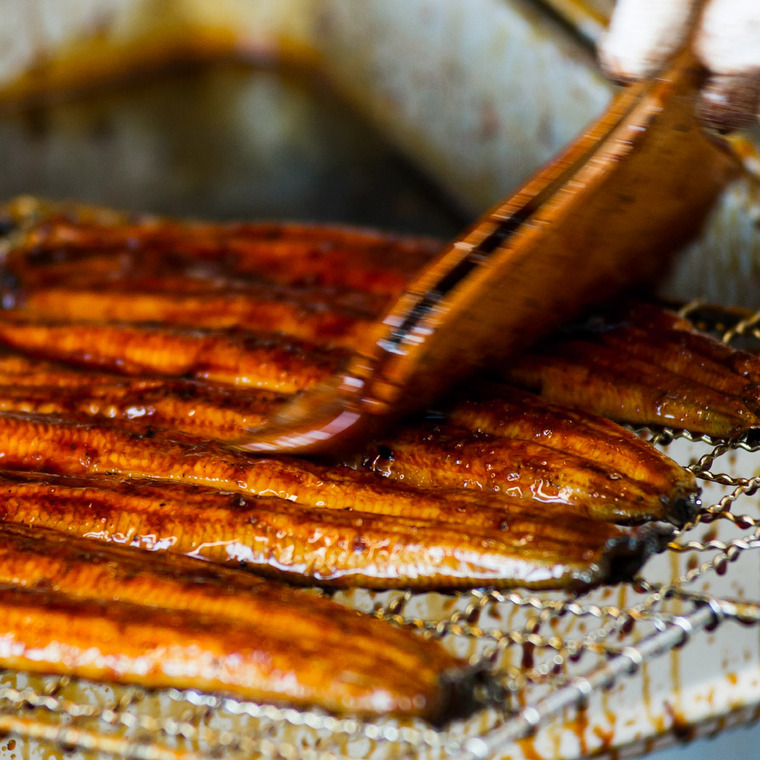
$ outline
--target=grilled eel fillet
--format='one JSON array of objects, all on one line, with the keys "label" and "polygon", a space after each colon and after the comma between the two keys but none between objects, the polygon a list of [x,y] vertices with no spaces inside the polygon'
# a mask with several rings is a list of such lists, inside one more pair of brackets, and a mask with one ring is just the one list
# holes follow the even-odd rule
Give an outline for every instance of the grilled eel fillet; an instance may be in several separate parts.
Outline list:
[{"label": "grilled eel fillet", "polygon": [[539,393],[544,399],[606,416],[624,423],[665,426],[717,437],[734,437],[760,426],[760,358],[747,352],[733,348],[695,329],[689,321],[668,310],[641,303],[627,303],[570,328],[539,348],[502,368],[503,380]]},{"label": "grilled eel fillet", "polygon": [[368,715],[388,714],[423,717],[435,723],[472,711],[477,673],[450,654],[437,642],[429,641],[321,597],[239,572],[178,556],[146,557],[144,552],[111,547],[46,529],[5,524],[0,527],[0,666],[153,687],[197,688],[245,699],[321,707],[332,712]]},{"label": "grilled eel fillet", "polygon": [[[224,492],[221,501],[240,493],[257,514],[241,529],[237,512],[226,505],[223,519],[202,521],[198,513],[152,506],[150,519],[172,520],[162,545],[185,551],[338,585],[442,587],[478,584],[581,587],[630,574],[668,533],[656,528],[624,530],[596,519],[633,523],[660,518],[682,523],[694,511],[694,479],[656,454],[641,460],[641,443],[618,430],[607,449],[619,449],[617,460],[593,464],[581,451],[600,451],[598,431],[567,418],[550,437],[539,430],[507,433],[506,419],[520,417],[522,402],[487,407],[492,431],[462,414],[444,418],[445,430],[408,429],[382,446],[392,448],[395,469],[369,467],[399,478],[384,479],[365,467],[378,458],[369,450],[345,465],[328,466],[287,459],[253,459],[208,439],[233,439],[290,396],[332,374],[351,347],[351,336],[396,296],[409,272],[433,253],[433,245],[346,230],[265,225],[184,225],[158,220],[131,220],[104,212],[37,206],[27,200],[10,205],[4,214],[11,231],[5,260],[3,303],[10,308],[0,317],[0,340],[9,350],[0,359],[0,438],[4,468],[89,479],[92,487],[115,493],[126,478],[178,483]],[[105,527],[101,535],[147,535],[148,519],[130,507],[134,531],[119,512],[119,528]],[[77,531],[82,493],[72,490],[58,525]],[[345,330],[324,334],[303,315],[340,313]],[[294,309],[292,320],[261,317],[272,304]],[[127,495],[131,504],[152,502],[141,486]],[[43,511],[28,498],[24,503],[36,520]],[[578,437],[577,456],[559,451]],[[253,300],[264,302],[242,315],[239,306]],[[220,309],[212,316],[203,306],[213,301]]]},{"label": "grilled eel fillet", "polygon": [[589,516],[622,524],[664,519],[680,525],[694,517],[696,488],[693,476],[649,444],[607,419],[549,404],[530,393],[503,386],[483,387],[478,400],[476,386],[470,389],[471,396],[451,405],[442,424],[433,422],[403,429],[394,437],[355,457],[354,463],[401,482],[427,488],[471,488],[500,492],[518,501],[562,504]]},{"label": "grilled eel fillet", "polygon": [[[482,388],[481,400],[461,399],[450,408],[442,424],[424,423],[404,429],[393,439],[369,447],[345,464],[370,470],[419,487],[477,488],[505,494],[515,501],[538,501],[569,505],[580,514],[624,524],[663,519],[679,525],[694,516],[696,487],[693,476],[645,442],[613,423],[597,417],[546,404],[533,395],[506,387]],[[264,424],[286,397],[264,390],[205,387],[193,381],[127,378],[101,372],[84,372],[13,354],[0,355],[0,411],[29,412],[79,420],[118,419],[120,426],[139,434],[167,437],[166,430],[206,439],[235,440],[253,426]]]},{"label": "grilled eel fillet", "polygon": [[454,489],[428,490],[386,482],[367,473],[288,460],[257,460],[233,452],[226,455],[207,444],[148,439],[111,428],[3,415],[0,421],[0,447],[5,453],[5,466],[24,470],[39,469],[43,474],[8,472],[0,481],[3,493],[0,515],[3,521],[46,526],[106,541],[187,554],[268,574],[334,586],[450,588],[478,585],[580,588],[630,577],[650,552],[663,548],[671,531],[657,524],[630,531],[567,509],[550,509],[497,494],[487,496]]}]

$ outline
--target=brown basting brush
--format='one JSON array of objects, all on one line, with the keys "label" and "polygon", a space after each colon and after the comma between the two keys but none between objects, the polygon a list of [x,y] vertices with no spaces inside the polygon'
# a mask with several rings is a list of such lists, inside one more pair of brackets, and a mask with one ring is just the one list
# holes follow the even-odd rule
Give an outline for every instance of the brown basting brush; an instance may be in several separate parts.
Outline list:
[{"label": "brown basting brush", "polygon": [[234,444],[245,451],[303,454],[333,454],[372,434],[395,418],[433,402],[454,384],[493,359],[502,361],[592,304],[637,283],[649,282],[664,268],[671,254],[696,233],[706,213],[738,168],[731,154],[720,141],[706,134],[695,118],[696,90],[704,72],[687,50],[660,76],[625,89],[612,102],[602,117],[515,193],[486,214],[418,273],[338,374],[328,382],[301,393],[266,426]]}]

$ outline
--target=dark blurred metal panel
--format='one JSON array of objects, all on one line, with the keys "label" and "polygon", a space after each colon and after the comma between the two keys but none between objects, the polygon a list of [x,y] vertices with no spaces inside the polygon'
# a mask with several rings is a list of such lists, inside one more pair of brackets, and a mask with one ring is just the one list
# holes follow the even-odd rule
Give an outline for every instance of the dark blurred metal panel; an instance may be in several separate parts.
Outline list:
[{"label": "dark blurred metal panel", "polygon": [[222,219],[293,218],[369,225],[443,235],[453,234],[463,222],[430,183],[374,127],[332,91],[320,77],[293,71],[217,62],[159,74],[113,90],[95,90],[83,96],[0,115],[0,150],[3,156],[0,190],[2,198],[26,192],[60,199],[70,197],[131,210]]}]

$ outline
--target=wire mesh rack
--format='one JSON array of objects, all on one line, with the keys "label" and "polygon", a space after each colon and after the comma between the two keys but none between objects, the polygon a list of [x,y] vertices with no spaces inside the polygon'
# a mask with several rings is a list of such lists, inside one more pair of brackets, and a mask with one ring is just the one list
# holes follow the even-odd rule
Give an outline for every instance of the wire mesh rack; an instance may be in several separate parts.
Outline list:
[{"label": "wire mesh rack", "polygon": [[[655,736],[668,732],[689,735],[692,724],[751,720],[760,705],[760,570],[758,561],[760,545],[760,440],[751,434],[731,442],[666,429],[637,431],[691,470],[702,485],[702,505],[695,519],[678,532],[666,551],[651,560],[634,581],[580,595],[480,589],[449,595],[439,593],[340,591],[333,596],[342,603],[440,641],[458,655],[486,668],[491,677],[487,706],[471,718],[437,730],[421,721],[389,719],[371,722],[187,691],[154,691],[7,671],[0,674],[0,750],[6,757],[45,756],[65,751],[71,757],[119,756],[141,760],[265,757],[323,760],[346,757],[403,758],[576,757],[629,747],[648,748]],[[682,311],[701,327],[720,333],[726,342],[760,350],[760,313],[748,314],[691,304]]]}]

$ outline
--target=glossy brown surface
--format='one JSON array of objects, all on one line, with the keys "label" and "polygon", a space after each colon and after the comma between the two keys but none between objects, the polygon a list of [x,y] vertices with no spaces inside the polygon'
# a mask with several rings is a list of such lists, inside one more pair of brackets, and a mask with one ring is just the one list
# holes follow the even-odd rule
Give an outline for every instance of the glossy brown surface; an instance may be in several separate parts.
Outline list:
[{"label": "glossy brown surface", "polygon": [[255,287],[264,281],[281,286],[295,286],[290,293],[293,300],[304,302],[322,287],[353,294],[353,304],[367,308],[367,293],[393,297],[402,291],[407,279],[441,248],[437,241],[324,225],[316,226],[289,224],[179,224],[159,219],[112,225],[75,221],[60,213],[48,226],[33,229],[23,240],[24,253],[10,258],[7,269],[29,288],[55,285],[63,278],[80,287],[107,279],[113,284],[153,282],[160,293],[168,277],[185,281],[196,291],[224,290],[230,287]]},{"label": "glossy brown surface", "polygon": [[692,492],[695,487],[694,476],[648,443],[619,425],[603,417],[585,412],[579,412],[567,406],[550,404],[534,394],[503,385],[485,385],[480,393],[475,393],[473,398],[458,401],[449,412],[449,421],[468,430],[497,436],[508,439],[532,442],[584,458],[613,469],[634,480],[647,483],[676,498]]},{"label": "glossy brown surface", "polygon": [[473,704],[473,672],[437,644],[348,609],[329,600],[247,574],[172,555],[146,557],[144,552],[111,547],[42,528],[5,524],[0,527],[0,639],[0,663],[42,672],[56,672],[151,686],[221,690],[244,698],[316,706],[342,713],[417,715],[436,721],[469,711]]},{"label": "glossy brown surface", "polygon": [[386,476],[419,486],[472,488],[503,493],[518,500],[568,504],[581,513],[605,520],[633,523],[662,518],[680,524],[694,514],[697,485],[692,475],[628,431],[604,419],[558,407],[552,407],[531,394],[501,387],[490,389],[488,400],[460,402],[448,414],[448,425],[429,425],[409,430],[379,446],[376,453],[363,456],[363,465]]},{"label": "glossy brown surface", "polygon": [[229,385],[260,388],[280,393],[292,393],[326,380],[340,365],[343,355],[338,351],[326,353],[297,339],[280,337],[261,333],[200,331],[190,329],[127,325],[116,323],[48,323],[5,316],[0,322],[0,343],[39,356],[131,375],[148,373],[157,375],[191,377]]},{"label": "glossy brown surface", "polygon": [[661,425],[721,437],[735,436],[760,425],[760,361],[750,354],[730,347],[692,328],[687,322],[671,312],[634,304],[626,311],[614,310],[607,319],[598,318],[520,358],[502,369],[505,379],[537,392],[547,400],[571,406],[632,424]]},{"label": "glossy brown surface", "polygon": [[6,372],[0,358],[0,411],[30,412],[84,420],[91,416],[120,421],[121,425],[137,432],[145,432],[150,428],[165,428],[207,438],[237,439],[248,429],[263,425],[284,399],[280,394],[254,389],[209,388],[192,381],[120,377],[106,373],[71,371],[61,368],[34,369],[22,379],[15,373]]},{"label": "glossy brown surface", "polygon": [[0,515],[3,521],[46,526],[76,535],[158,551],[181,553],[292,580],[338,586],[449,588],[481,585],[542,587],[582,587],[629,576],[669,535],[668,531],[627,532],[606,523],[581,517],[568,510],[551,511],[496,497],[485,500],[452,491],[430,494],[407,488],[396,501],[387,498],[396,488],[378,488],[379,503],[353,508],[328,499],[318,506],[303,505],[267,491],[265,497],[169,483],[122,482],[110,477],[79,482],[47,476],[9,476],[1,481],[3,500]]},{"label": "glossy brown surface", "polygon": [[[348,355],[330,333],[302,341],[287,319],[272,333],[269,311],[256,312],[259,299],[269,308],[288,289],[288,303],[298,308],[317,297],[327,299],[313,313],[326,322],[350,309],[366,315],[433,251],[433,244],[344,229],[270,225],[204,225],[129,218],[104,210],[44,205],[27,199],[8,205],[5,216],[11,231],[0,336],[0,450],[3,456],[6,520],[44,525],[110,542],[189,554],[299,580],[341,586],[442,588],[480,585],[581,588],[629,576],[670,535],[666,529],[624,530],[605,522],[640,523],[654,518],[682,522],[693,508],[694,479],[656,455],[644,457],[639,444],[622,435],[598,434],[599,420],[584,425],[535,412],[530,425],[514,403],[483,397],[477,407],[455,406],[444,431],[414,424],[342,465],[283,458],[255,458],[226,446],[269,420],[293,393],[324,381]],[[188,326],[196,306],[175,319],[151,308],[179,297],[176,290],[199,306],[239,291],[248,303],[246,317],[231,309],[226,326]],[[391,449],[393,481],[381,460]],[[549,420],[555,429],[552,445],[545,435]]]},{"label": "glossy brown surface", "polygon": [[[424,487],[475,488],[509,495],[511,499],[573,505],[577,513],[617,522],[632,523],[661,518],[680,524],[693,513],[697,488],[692,475],[644,441],[607,419],[548,404],[534,395],[501,385],[469,390],[473,398],[454,404],[448,411],[445,425],[409,426],[390,438],[368,446],[346,462],[410,484]],[[0,357],[0,410],[54,415],[86,422],[88,418],[118,421],[118,426],[138,434],[166,435],[161,428],[198,437],[231,440],[241,437],[248,428],[264,424],[286,398],[266,391],[209,387],[193,381],[121,377],[113,374],[67,369],[32,360],[21,363],[15,356]]]},{"label": "glossy brown surface", "polygon": [[368,316],[348,309],[328,309],[328,296],[304,305],[284,298],[278,300],[272,287],[248,288],[242,292],[216,293],[190,292],[185,281],[172,283],[175,289],[167,293],[140,293],[100,288],[51,288],[39,289],[29,295],[20,306],[39,315],[47,315],[52,319],[129,321],[136,322],[159,322],[170,325],[202,327],[210,330],[255,323],[260,331],[285,332],[299,340],[352,348],[369,323]]}]

